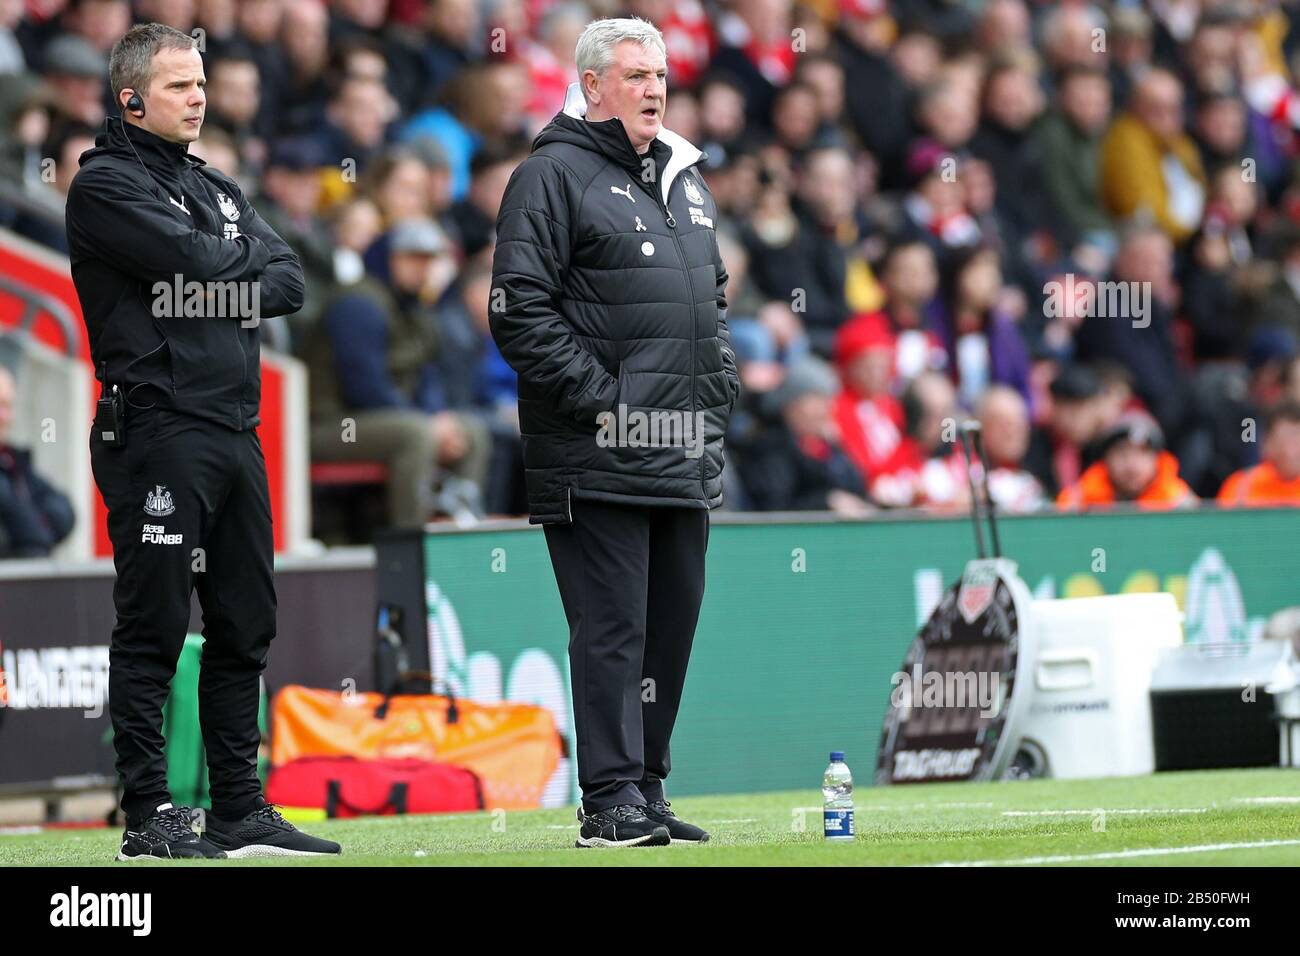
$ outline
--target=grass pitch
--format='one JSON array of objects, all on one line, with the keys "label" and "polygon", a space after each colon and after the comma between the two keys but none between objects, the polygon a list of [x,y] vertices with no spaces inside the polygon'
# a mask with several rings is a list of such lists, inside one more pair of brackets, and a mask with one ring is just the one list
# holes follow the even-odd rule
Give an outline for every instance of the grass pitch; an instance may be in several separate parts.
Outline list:
[{"label": "grass pitch", "polygon": [[856,793],[856,841],[826,844],[821,837],[820,791],[808,790],[708,797],[683,797],[672,802],[675,812],[711,831],[712,840],[705,845],[606,850],[574,848],[577,827],[573,807],[548,810],[371,818],[303,823],[301,828],[342,843],[345,853],[337,859],[113,863],[120,830],[60,830],[0,835],[0,866],[422,866],[597,866],[1052,865],[1255,865],[1300,865],[1300,770],[1271,769],[1162,774],[1143,778],[861,788]]}]

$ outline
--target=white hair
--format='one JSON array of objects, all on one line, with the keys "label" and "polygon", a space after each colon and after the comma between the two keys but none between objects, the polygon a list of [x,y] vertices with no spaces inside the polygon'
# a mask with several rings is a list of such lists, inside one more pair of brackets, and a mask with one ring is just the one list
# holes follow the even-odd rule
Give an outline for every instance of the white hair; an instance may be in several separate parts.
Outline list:
[{"label": "white hair", "polygon": [[588,69],[593,71],[601,77],[614,61],[614,48],[622,41],[634,41],[649,49],[652,45],[667,57],[666,46],[661,33],[653,24],[639,17],[598,19],[590,22],[579,37],[575,50],[575,59],[579,81]]}]

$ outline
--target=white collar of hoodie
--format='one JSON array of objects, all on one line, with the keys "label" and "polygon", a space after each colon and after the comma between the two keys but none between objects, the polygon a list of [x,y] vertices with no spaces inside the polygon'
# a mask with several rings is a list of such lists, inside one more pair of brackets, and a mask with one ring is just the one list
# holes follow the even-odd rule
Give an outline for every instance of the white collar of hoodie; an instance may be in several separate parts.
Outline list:
[{"label": "white collar of hoodie", "polygon": [[[701,150],[682,136],[661,126],[660,132],[656,138],[671,148],[671,156],[666,166],[661,184],[663,203],[667,205],[669,192],[673,181],[683,170],[700,161],[704,154]],[[586,101],[577,82],[569,84],[562,112],[574,118],[583,119],[586,113]]]}]

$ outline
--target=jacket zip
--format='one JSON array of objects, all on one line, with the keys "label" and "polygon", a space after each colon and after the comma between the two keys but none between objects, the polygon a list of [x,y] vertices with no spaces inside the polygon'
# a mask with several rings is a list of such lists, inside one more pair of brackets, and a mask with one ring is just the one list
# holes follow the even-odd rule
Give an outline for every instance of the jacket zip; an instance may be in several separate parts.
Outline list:
[{"label": "jacket zip", "polygon": [[[671,212],[661,190],[655,190],[655,196],[664,214],[678,253],[686,279],[686,287],[693,300],[690,271],[676,226],[676,221]],[[693,301],[689,303],[691,322],[690,338],[691,372],[691,399],[689,413],[691,417],[692,427],[697,427],[695,418],[697,401],[696,384],[696,326],[695,305]],[[701,483],[702,492],[707,492],[704,470],[705,455],[701,452],[699,468],[699,479]],[[702,442],[702,435],[697,438]]]},{"label": "jacket zip", "polygon": [[241,351],[242,369],[241,386],[237,403],[238,407],[239,425],[240,430],[244,430],[244,420],[243,409],[247,380],[247,354],[243,348],[240,333],[241,326],[240,321],[232,321],[238,349]]},{"label": "jacket zip", "polygon": [[[240,318],[230,322],[233,327],[237,347],[241,354],[241,384],[237,398],[237,411],[239,430],[244,430],[245,419],[243,409],[245,401],[248,376],[247,354],[243,346],[240,333],[243,319]],[[204,197],[204,205],[207,205],[208,191],[205,183],[199,182],[197,192]],[[179,177],[182,199],[184,186],[183,177]],[[191,176],[195,175],[191,169],[186,168],[183,173]]]}]

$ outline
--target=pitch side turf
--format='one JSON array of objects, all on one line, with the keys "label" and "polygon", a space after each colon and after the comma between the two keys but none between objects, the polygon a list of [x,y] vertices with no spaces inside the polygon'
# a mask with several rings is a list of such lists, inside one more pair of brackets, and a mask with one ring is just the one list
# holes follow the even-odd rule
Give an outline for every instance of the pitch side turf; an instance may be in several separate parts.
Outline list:
[{"label": "pitch side turf", "polygon": [[303,824],[304,829],[341,842],[345,855],[332,861],[216,861],[113,864],[120,830],[84,830],[0,835],[0,866],[61,865],[151,866],[386,865],[660,866],[665,865],[1130,865],[1300,865],[1300,770],[1275,769],[1169,774],[1125,779],[861,788],[856,792],[857,838],[852,844],[825,844],[821,838],[818,790],[710,797],[683,797],[672,804],[682,817],[706,826],[714,838],[706,845],[607,850],[574,848],[577,828],[573,809],[377,818]]}]

